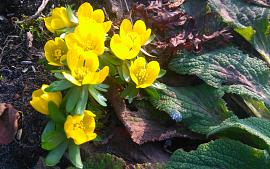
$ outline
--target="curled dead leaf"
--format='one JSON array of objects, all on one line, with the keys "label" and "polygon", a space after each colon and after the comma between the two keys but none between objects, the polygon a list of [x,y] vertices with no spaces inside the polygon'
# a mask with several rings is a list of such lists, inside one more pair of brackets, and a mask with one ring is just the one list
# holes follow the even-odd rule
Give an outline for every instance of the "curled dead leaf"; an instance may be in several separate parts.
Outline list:
[{"label": "curled dead leaf", "polygon": [[130,110],[124,100],[120,97],[119,92],[119,87],[111,85],[111,93],[109,99],[118,117],[122,122],[131,136],[132,140],[138,144],[142,144],[147,142],[160,141],[176,137],[188,138],[193,139],[199,139],[200,136],[186,129],[183,125],[179,124],[174,124],[170,125],[164,124],[164,121],[158,120],[151,113],[156,110],[151,110],[148,103],[149,110],[146,104],[136,106],[136,110]]},{"label": "curled dead leaf", "polygon": [[18,128],[18,124],[19,114],[17,110],[10,104],[2,103],[0,103],[0,144],[8,144],[13,140]]}]

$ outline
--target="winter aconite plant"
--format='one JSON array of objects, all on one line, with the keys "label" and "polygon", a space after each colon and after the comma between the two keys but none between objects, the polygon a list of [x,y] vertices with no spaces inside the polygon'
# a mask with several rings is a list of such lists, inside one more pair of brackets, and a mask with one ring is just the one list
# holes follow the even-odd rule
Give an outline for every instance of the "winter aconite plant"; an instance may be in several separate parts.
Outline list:
[{"label": "winter aconite plant", "polygon": [[[158,61],[152,61],[148,63],[141,51],[141,47],[148,44],[151,34],[151,29],[147,28],[145,24],[142,20],[137,20],[133,25],[131,21],[127,19],[123,20],[120,26],[120,33],[109,37],[107,32],[111,29],[112,21],[105,21],[105,17],[102,9],[93,10],[93,7],[88,3],[84,3],[79,8],[77,12],[73,12],[70,7],[60,7],[53,9],[50,16],[44,19],[46,28],[56,36],[55,39],[48,40],[44,47],[45,57],[49,65],[53,66],[52,72],[58,80],[53,82],[49,85],[43,84],[41,88],[33,92],[30,103],[34,109],[48,117],[49,121],[42,134],[42,148],[49,151],[45,161],[47,166],[53,166],[57,164],[65,152],[68,150],[69,158],[73,165],[79,168],[83,167],[80,155],[80,145],[87,142],[92,141],[97,137],[95,130],[96,124],[95,120],[96,114],[87,108],[94,105],[107,106],[106,99],[101,92],[107,92],[108,86],[105,81],[108,76],[124,88],[122,96],[131,102],[138,94],[140,90],[145,90],[145,93],[152,97],[156,87],[155,82],[161,72]],[[109,44],[110,48],[104,45]],[[104,42],[111,40],[109,43]]]}]

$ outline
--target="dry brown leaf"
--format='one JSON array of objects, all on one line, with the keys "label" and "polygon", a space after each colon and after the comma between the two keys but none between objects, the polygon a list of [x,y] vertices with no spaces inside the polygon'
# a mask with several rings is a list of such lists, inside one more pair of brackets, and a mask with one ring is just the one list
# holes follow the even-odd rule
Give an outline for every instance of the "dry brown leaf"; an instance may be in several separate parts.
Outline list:
[{"label": "dry brown leaf", "polygon": [[118,117],[124,125],[131,136],[133,141],[138,144],[142,144],[151,141],[151,142],[156,141],[160,141],[172,138],[173,137],[178,137],[196,139],[200,137],[186,129],[183,125],[177,124],[170,125],[168,126],[154,118],[148,110],[144,108],[136,107],[139,110],[133,111],[128,108],[123,99],[119,95],[119,91],[118,93],[117,87],[112,87],[111,94],[109,99]]},{"label": "dry brown leaf", "polygon": [[10,104],[2,103],[0,103],[0,144],[8,144],[13,140],[18,128],[18,124],[19,114],[17,110]]}]

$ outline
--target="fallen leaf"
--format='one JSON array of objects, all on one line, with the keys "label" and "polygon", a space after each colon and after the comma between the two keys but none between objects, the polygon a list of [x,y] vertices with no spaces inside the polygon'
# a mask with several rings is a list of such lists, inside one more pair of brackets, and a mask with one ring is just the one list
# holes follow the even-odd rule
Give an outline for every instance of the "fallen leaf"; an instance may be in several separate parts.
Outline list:
[{"label": "fallen leaf", "polygon": [[96,153],[109,153],[117,156],[118,157],[122,158],[126,161],[127,165],[131,163],[164,163],[168,161],[170,155],[169,153],[164,151],[163,148],[163,144],[159,142],[150,143],[146,143],[141,145],[139,145],[133,142],[130,137],[128,132],[124,128],[116,127],[118,128],[111,129],[111,133],[114,133],[113,136],[108,143],[104,145],[84,144],[81,147],[82,158],[83,157],[89,157],[91,154]]},{"label": "fallen leaf", "polygon": [[0,144],[9,144],[13,139],[16,133],[18,128],[18,124],[19,114],[17,110],[10,104],[2,103],[0,103]]},{"label": "fallen leaf", "polygon": [[198,135],[193,133],[187,129],[181,124],[173,124],[173,122],[169,125],[164,123],[166,122],[162,120],[158,120],[153,115],[157,115],[158,111],[153,108],[148,103],[142,101],[136,105],[134,105],[136,110],[134,111],[129,109],[127,104],[125,102],[120,96],[117,87],[111,87],[111,93],[109,99],[118,117],[124,125],[131,136],[132,140],[138,144],[142,144],[151,141],[151,142],[156,141],[160,141],[175,137],[190,138],[196,139],[200,138]]}]

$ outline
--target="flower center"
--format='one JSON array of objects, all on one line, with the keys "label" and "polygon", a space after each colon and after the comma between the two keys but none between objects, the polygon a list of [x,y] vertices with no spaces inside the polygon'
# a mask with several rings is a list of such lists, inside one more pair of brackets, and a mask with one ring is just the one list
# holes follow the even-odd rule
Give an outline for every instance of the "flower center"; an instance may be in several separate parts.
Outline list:
[{"label": "flower center", "polygon": [[140,69],[136,74],[136,76],[140,84],[144,82],[144,80],[145,82],[148,76],[148,74],[146,70],[147,69]]},{"label": "flower center", "polygon": [[73,130],[84,130],[85,128],[83,122],[84,121],[81,121],[78,123],[73,124]]},{"label": "flower center", "polygon": [[133,32],[130,32],[126,35],[134,42],[139,36],[137,33]]},{"label": "flower center", "polygon": [[94,41],[88,40],[84,43],[84,51],[89,51],[94,49],[95,48],[95,44]]},{"label": "flower center", "polygon": [[54,56],[57,61],[60,61],[60,59],[62,55],[62,50],[60,49],[56,49],[54,52]]},{"label": "flower center", "polygon": [[89,71],[86,67],[80,67],[75,70],[76,79],[80,81],[82,81],[85,76],[86,76]]}]

